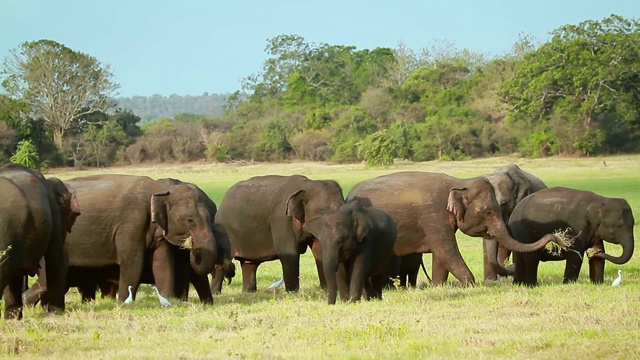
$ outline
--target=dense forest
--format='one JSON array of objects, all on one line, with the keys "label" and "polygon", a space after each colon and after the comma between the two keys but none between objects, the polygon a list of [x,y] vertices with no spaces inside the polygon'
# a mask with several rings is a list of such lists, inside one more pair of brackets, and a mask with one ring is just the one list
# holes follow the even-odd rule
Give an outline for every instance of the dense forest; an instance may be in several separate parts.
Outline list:
[{"label": "dense forest", "polygon": [[[538,43],[523,34],[508,53],[490,57],[457,47],[443,40],[416,51],[400,44],[395,48],[358,49],[353,46],[309,42],[299,35],[285,34],[267,40],[267,58],[260,70],[244,78],[241,89],[230,95],[179,96],[123,99],[116,104],[105,101],[118,85],[111,82],[110,70],[93,57],[71,50],[49,39],[23,44],[5,59],[3,93],[0,97],[0,162],[17,161],[50,166],[102,166],[148,162],[227,161],[279,161],[300,160],[342,162],[365,162],[370,165],[388,164],[397,159],[423,161],[435,159],[456,160],[517,153],[529,157],[558,155],[583,156],[640,151],[640,22],[614,15],[604,19],[566,25],[552,31],[549,41]],[[43,67],[43,58],[55,65]],[[66,91],[58,89],[63,78]],[[225,99],[221,107],[212,104]]]},{"label": "dense forest", "polygon": [[224,113],[224,108],[228,95],[220,94],[210,94],[205,92],[204,94],[195,96],[189,95],[179,95],[173,94],[169,96],[164,96],[157,94],[150,96],[142,96],[120,97],[115,100],[117,108],[128,109],[141,118],[140,125],[161,118],[171,118],[179,114],[185,113],[189,113],[210,116],[222,116]]}]

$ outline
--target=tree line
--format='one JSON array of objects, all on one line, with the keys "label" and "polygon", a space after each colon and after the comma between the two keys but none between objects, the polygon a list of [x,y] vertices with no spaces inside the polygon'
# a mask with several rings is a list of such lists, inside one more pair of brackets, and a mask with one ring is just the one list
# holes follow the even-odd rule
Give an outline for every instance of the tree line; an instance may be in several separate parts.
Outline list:
[{"label": "tree line", "polygon": [[[268,40],[265,50],[269,56],[259,71],[243,79],[242,88],[227,97],[221,116],[185,113],[141,125],[141,119],[128,109],[115,108],[108,94],[116,88],[108,68],[89,55],[79,53],[47,39],[23,44],[4,61],[3,93],[0,98],[0,163],[13,155],[34,152],[51,165],[106,166],[116,163],[211,161],[278,161],[299,160],[366,163],[371,165],[388,164],[397,159],[420,161],[437,159],[456,160],[517,153],[523,156],[577,155],[582,156],[640,151],[640,22],[613,15],[602,20],[590,20],[552,30],[550,40],[539,44],[523,34],[508,54],[489,57],[440,41],[417,52],[401,44],[394,48],[358,49],[352,46],[310,43],[299,35],[280,35]],[[34,147],[24,149],[26,140]],[[57,66],[44,66],[49,61]],[[44,74],[52,69],[58,73]],[[55,81],[40,81],[49,77]]]},{"label": "tree line", "polygon": [[172,94],[168,96],[164,96],[157,94],[150,96],[142,96],[122,97],[116,98],[117,106],[121,108],[130,110],[141,118],[140,125],[162,118],[172,118],[176,115],[184,113],[190,113],[216,117],[224,114],[223,108],[228,95],[222,94],[210,94],[206,92],[201,95],[182,95]]}]

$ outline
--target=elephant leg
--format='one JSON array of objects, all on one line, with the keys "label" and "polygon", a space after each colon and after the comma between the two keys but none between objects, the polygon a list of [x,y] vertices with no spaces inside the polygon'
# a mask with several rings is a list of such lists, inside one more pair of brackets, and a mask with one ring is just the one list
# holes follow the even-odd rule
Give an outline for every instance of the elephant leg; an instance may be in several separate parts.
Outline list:
[{"label": "elephant leg", "polygon": [[400,274],[400,287],[406,288],[407,287],[408,279],[408,274],[404,272]]},{"label": "elephant leg", "polygon": [[[371,297],[377,299],[382,299],[382,294],[386,279],[385,280],[386,274],[382,274],[380,275],[372,276],[369,280],[372,293],[369,297]],[[367,294],[369,294],[369,290],[367,290]]]},{"label": "elephant leg", "polygon": [[22,290],[23,280],[22,276],[13,276],[9,281],[7,285],[4,290],[4,302],[5,306],[4,313],[4,319],[12,319],[21,320],[23,315],[22,312],[23,303],[22,298]]},{"label": "elephant leg", "polygon": [[242,270],[243,278],[243,292],[256,292],[257,290],[256,274],[259,263],[255,263],[246,261],[242,259],[240,261]]},{"label": "elephant leg", "polygon": [[279,258],[282,265],[284,281],[285,285],[286,291],[297,291],[299,288],[299,268],[300,258],[299,254],[295,253],[296,254],[280,254]]},{"label": "elephant leg", "polygon": [[46,290],[48,304],[47,308],[49,312],[56,312],[65,310],[65,295],[67,290],[66,281],[68,269],[65,252],[63,248],[62,239],[52,239],[50,244],[45,253],[45,254]]},{"label": "elephant leg", "polygon": [[322,258],[322,250],[320,242],[316,240],[314,240],[311,246],[311,248],[315,261],[319,280],[321,289],[327,290],[327,285],[324,273]]},{"label": "elephant leg", "polygon": [[[161,295],[166,298],[175,297],[174,287],[175,283],[175,267],[174,256],[167,241],[161,241],[153,251],[152,256],[152,270],[156,285]],[[188,292],[188,271],[183,274],[184,278],[180,280],[185,282]]]},{"label": "elephant leg", "polygon": [[195,273],[192,269],[189,276],[190,280],[197,292],[199,297],[200,301],[205,304],[213,304],[213,298],[207,275],[199,275]]},{"label": "elephant leg", "polygon": [[[438,285],[444,283],[447,279],[448,272],[455,276],[463,285],[471,285],[475,284],[475,278],[464,261],[459,251],[455,238],[449,248],[444,251],[437,249],[433,251],[433,261],[434,265],[433,267],[434,277],[433,281],[434,285]],[[436,270],[438,273],[438,278],[436,281]],[[446,271],[442,271],[443,267]]]},{"label": "elephant leg", "polygon": [[273,244],[275,252],[282,266],[284,282],[286,291],[292,292],[299,289],[300,254],[307,248],[308,243],[297,243],[295,234],[292,227],[290,218],[280,217],[271,222],[271,234],[274,239]]},{"label": "elephant leg", "polygon": [[514,284],[530,286],[536,286],[538,282],[537,281],[537,275],[539,260],[535,253],[529,253],[527,254],[514,252],[513,254],[515,266],[514,280]]},{"label": "elephant leg", "polygon": [[350,275],[346,265],[343,263],[339,263],[338,270],[336,276],[337,287],[342,301],[346,302],[349,298],[349,283]]},{"label": "elephant leg", "polygon": [[38,280],[26,291],[25,296],[25,304],[28,306],[36,306],[42,299],[46,292],[46,284],[44,271],[39,271]]},{"label": "elephant leg", "polygon": [[[498,276],[495,268],[492,264],[497,261],[497,249],[498,245],[496,241],[492,239],[483,239],[483,258],[484,280],[497,280]],[[496,256],[496,259],[492,261],[491,256]]]},{"label": "elephant leg", "polygon": [[174,261],[174,296],[183,301],[188,301],[189,283],[191,279],[191,274],[197,276],[190,265],[188,252],[184,250],[176,249],[172,246]]},{"label": "elephant leg", "polygon": [[578,253],[571,251],[566,251],[566,263],[564,275],[563,283],[568,283],[577,281],[579,275],[583,260],[581,255],[585,252],[579,249],[575,249],[579,252]]},{"label": "elephant leg", "polygon": [[366,300],[368,301],[371,299],[376,297],[376,293],[372,284],[372,279],[370,278],[365,278],[363,284],[363,293]]},{"label": "elephant leg", "polygon": [[143,248],[138,251],[131,251],[125,256],[119,259],[120,266],[118,294],[118,304],[122,304],[129,295],[128,287],[132,285],[132,297],[134,301],[135,299],[142,275],[144,260],[141,255],[135,256],[132,254],[144,254]]},{"label": "elephant leg", "polygon": [[357,255],[350,267],[349,297],[349,302],[356,302],[360,300],[365,284],[368,279],[368,275],[371,268],[371,255],[369,251],[367,251]]},{"label": "elephant leg", "polygon": [[98,285],[99,288],[101,292],[101,298],[104,298],[103,299],[107,297],[114,299],[115,299],[118,291],[118,287],[114,284],[109,281],[101,280]]},{"label": "elephant leg", "polygon": [[444,284],[447,280],[449,272],[445,266],[440,261],[438,256],[434,253],[432,256],[432,282],[434,286],[440,285]]},{"label": "elephant leg", "polygon": [[[496,240],[491,239],[483,239],[483,258],[484,280],[497,280],[498,276],[494,268],[491,264],[492,264],[490,257],[490,252],[489,247],[497,246]],[[493,253],[496,254],[496,252]],[[497,257],[496,260],[497,262]]]},{"label": "elephant leg", "polygon": [[388,277],[385,281],[385,286],[388,288],[395,288],[394,279],[400,279],[401,267],[401,257],[393,255],[392,254],[389,264],[387,277]]},{"label": "elephant leg", "polygon": [[210,290],[212,294],[220,294],[221,292],[222,284],[224,280],[224,272],[221,266],[220,265],[216,265],[213,273],[212,274],[212,279],[210,287]]},{"label": "elephant leg", "polygon": [[[499,245],[497,241],[493,239],[483,239],[483,257],[484,279],[487,280],[496,280],[500,277],[505,277],[513,275],[513,268],[505,268],[505,258],[501,258],[500,251],[506,249]],[[508,249],[506,254],[504,254],[504,250],[502,256],[506,255],[507,259],[509,255]]]},{"label": "elephant leg", "polygon": [[411,260],[409,264],[410,266],[407,272],[407,281],[409,285],[414,289],[417,285],[417,278],[422,262],[422,254],[415,254],[417,255],[412,255]]},{"label": "elephant leg", "polygon": [[[596,257],[595,256],[589,259],[589,274],[591,282],[595,284],[600,284],[604,282],[604,275],[605,259]],[[596,245],[594,247],[604,252],[604,247]]]},{"label": "elephant leg", "polygon": [[506,267],[509,262],[509,261],[511,254],[511,250],[508,249],[500,245],[498,247],[498,262],[501,266]]},{"label": "elephant leg", "polygon": [[97,284],[89,279],[84,279],[77,287],[81,295],[81,301],[83,302],[94,301],[96,298]]}]

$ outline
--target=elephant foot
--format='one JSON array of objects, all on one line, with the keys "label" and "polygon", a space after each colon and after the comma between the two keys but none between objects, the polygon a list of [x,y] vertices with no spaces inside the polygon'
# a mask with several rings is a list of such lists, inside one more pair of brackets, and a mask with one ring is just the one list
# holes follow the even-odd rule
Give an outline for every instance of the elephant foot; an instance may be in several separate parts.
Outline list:
[{"label": "elephant foot", "polygon": [[57,306],[49,304],[47,307],[47,312],[51,314],[61,314],[65,311],[65,307],[63,306]]},{"label": "elephant foot", "polygon": [[15,320],[21,320],[23,316],[22,309],[21,307],[9,307],[5,309],[4,314],[4,318],[8,320],[12,319]]}]

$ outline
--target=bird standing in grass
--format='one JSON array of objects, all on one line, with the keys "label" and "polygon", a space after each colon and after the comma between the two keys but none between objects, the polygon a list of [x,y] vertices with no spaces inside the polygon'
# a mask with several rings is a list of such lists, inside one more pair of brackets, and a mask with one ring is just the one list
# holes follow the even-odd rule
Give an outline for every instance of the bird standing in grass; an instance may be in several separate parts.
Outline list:
[{"label": "bird standing in grass", "polygon": [[160,304],[165,307],[169,307],[173,305],[172,304],[169,300],[162,296],[156,286],[152,286],[152,287],[156,292],[159,299]]},{"label": "bird standing in grass", "polygon": [[132,290],[132,286],[130,285],[129,284],[128,289],[129,294],[128,296],[125,300],[124,302],[125,304],[129,304],[133,303],[134,299],[133,300]]},{"label": "bird standing in grass", "polygon": [[273,290],[277,288],[283,284],[284,279],[282,276],[282,278],[271,284],[266,290]]},{"label": "bird standing in grass", "polygon": [[620,285],[622,280],[622,272],[619,268],[618,271],[618,277],[613,281],[611,286],[615,287]]}]

